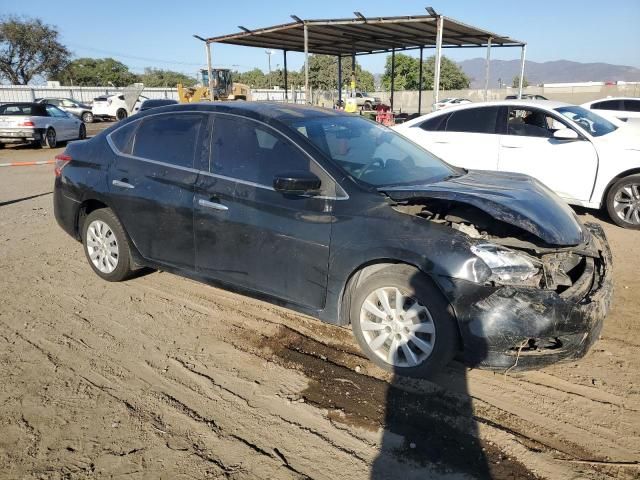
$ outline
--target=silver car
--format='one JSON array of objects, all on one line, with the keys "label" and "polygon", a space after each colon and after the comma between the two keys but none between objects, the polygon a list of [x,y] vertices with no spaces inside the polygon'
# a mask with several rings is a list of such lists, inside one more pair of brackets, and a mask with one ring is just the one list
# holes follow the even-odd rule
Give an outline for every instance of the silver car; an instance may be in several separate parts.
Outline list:
[{"label": "silver car", "polygon": [[0,148],[9,143],[31,143],[37,146],[46,146],[50,148],[55,148],[58,142],[86,138],[86,128],[83,122],[72,114],[63,111],[53,105],[38,103],[8,103],[0,105]]},{"label": "silver car", "polygon": [[38,103],[43,103],[55,106],[64,111],[72,114],[81,119],[85,123],[92,123],[94,119],[91,106],[70,98],[49,97],[45,98],[41,98],[34,100]]}]

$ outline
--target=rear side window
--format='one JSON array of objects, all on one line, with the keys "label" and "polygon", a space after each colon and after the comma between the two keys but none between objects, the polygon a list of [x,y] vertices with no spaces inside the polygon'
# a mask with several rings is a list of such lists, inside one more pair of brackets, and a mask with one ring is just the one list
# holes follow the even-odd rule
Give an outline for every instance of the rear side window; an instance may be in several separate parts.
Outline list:
[{"label": "rear side window", "polygon": [[440,115],[429,119],[417,125],[420,128],[426,131],[444,131],[445,127],[450,114],[446,114],[444,115]]},{"label": "rear side window", "polygon": [[446,123],[445,130],[448,132],[462,132],[475,133],[496,134],[496,125],[499,109],[498,107],[483,107],[481,108],[472,108],[455,111],[451,113]]},{"label": "rear side window", "polygon": [[193,168],[194,158],[197,145],[197,141],[203,118],[202,114],[168,114],[148,117],[143,119],[135,134],[132,153],[134,156],[167,163],[181,167]]},{"label": "rear side window", "polygon": [[133,141],[135,132],[140,123],[141,122],[133,122],[128,124],[121,127],[111,134],[109,137],[116,148],[122,153],[127,154],[131,154],[132,152]]},{"label": "rear side window", "polygon": [[624,108],[622,108],[626,111],[635,112],[640,112],[640,100],[624,100]]},{"label": "rear side window", "polygon": [[604,101],[593,103],[591,109],[602,110],[621,110],[622,106],[620,100],[608,100]]}]

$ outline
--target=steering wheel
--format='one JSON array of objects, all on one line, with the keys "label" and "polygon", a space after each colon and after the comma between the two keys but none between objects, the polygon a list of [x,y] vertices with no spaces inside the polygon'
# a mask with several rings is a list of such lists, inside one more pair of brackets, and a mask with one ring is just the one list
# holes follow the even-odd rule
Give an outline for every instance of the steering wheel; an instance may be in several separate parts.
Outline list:
[{"label": "steering wheel", "polygon": [[361,170],[356,176],[356,178],[360,179],[364,176],[371,171],[378,170],[385,168],[385,162],[380,158],[376,157]]}]

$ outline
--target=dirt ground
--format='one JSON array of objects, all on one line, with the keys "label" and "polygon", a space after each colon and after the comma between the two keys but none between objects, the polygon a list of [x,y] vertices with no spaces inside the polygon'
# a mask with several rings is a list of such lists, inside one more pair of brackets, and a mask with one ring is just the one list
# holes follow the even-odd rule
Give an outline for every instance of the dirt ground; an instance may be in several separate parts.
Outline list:
[{"label": "dirt ground", "polygon": [[[53,167],[49,166],[0,168],[0,478],[38,479],[125,478],[129,479],[186,478],[276,479],[285,478],[340,479],[417,479],[520,478],[581,479],[639,478],[640,474],[640,354],[639,280],[640,233],[621,229],[601,219],[614,251],[615,299],[601,338],[584,359],[518,375],[466,369],[455,363],[434,383],[395,378],[374,367],[360,353],[348,329],[330,326],[281,308],[168,273],[154,272],[117,285],[101,281],[87,265],[81,246],[57,227],[52,210]],[[0,163],[51,159],[56,151],[12,147],[0,151]],[[595,218],[584,212],[578,212],[584,220]]]}]

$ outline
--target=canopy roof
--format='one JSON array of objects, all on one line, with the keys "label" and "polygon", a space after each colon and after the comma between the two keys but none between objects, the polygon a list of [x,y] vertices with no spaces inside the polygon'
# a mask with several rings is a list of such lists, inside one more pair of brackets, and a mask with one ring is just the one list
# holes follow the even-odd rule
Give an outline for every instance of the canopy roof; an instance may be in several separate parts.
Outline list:
[{"label": "canopy roof", "polygon": [[[290,23],[252,30],[241,26],[242,32],[204,39],[208,43],[220,43],[292,51],[304,52],[304,30],[306,25],[308,33],[308,52],[316,54],[341,55],[358,55],[388,52],[392,50],[405,50],[423,47],[436,48],[437,24],[437,15],[385,17],[364,17],[356,11],[356,18],[313,20],[302,20],[292,15],[296,21]],[[442,48],[467,48],[487,46],[490,38],[492,47],[508,47],[523,46],[524,42],[474,27],[442,15],[443,23]]]}]

